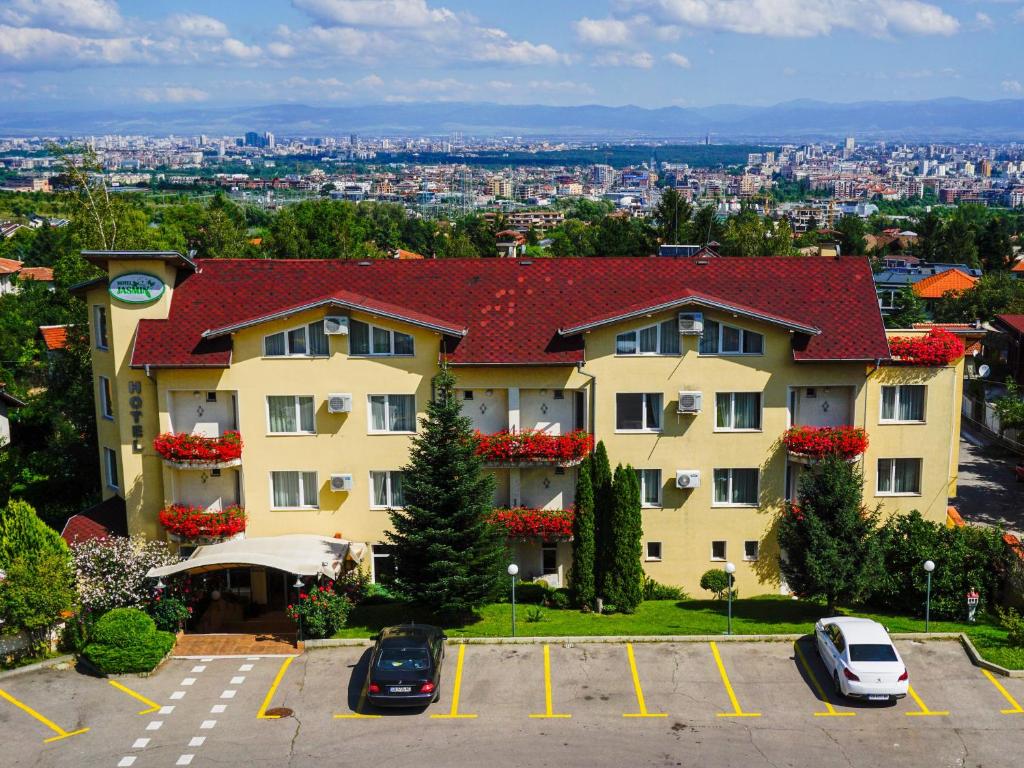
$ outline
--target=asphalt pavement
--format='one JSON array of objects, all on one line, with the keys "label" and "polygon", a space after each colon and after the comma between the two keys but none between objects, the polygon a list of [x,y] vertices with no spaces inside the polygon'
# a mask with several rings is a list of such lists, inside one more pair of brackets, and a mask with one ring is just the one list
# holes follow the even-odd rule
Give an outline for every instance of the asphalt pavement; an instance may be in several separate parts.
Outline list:
[{"label": "asphalt pavement", "polygon": [[962,430],[959,449],[958,495],[953,501],[963,519],[969,523],[1001,527],[1020,536],[1024,536],[1024,484],[1016,481],[1013,469],[1020,457],[993,443],[979,432],[965,425]]}]

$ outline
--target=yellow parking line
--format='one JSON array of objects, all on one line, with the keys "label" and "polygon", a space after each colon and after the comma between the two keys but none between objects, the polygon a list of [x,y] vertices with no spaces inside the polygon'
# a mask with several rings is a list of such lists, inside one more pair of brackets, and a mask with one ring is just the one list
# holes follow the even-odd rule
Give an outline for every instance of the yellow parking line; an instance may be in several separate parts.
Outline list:
[{"label": "yellow parking line", "polygon": [[381,715],[369,714],[363,714],[367,703],[367,689],[369,677],[369,666],[367,672],[354,713],[337,714],[333,715],[333,719],[378,719],[382,717]]},{"label": "yellow parking line", "polygon": [[149,705],[149,708],[140,711],[136,714],[143,715],[152,713],[160,710],[160,705],[123,685],[113,680],[107,680],[110,685],[143,703]]},{"label": "yellow parking line", "polygon": [[529,717],[533,719],[566,719],[571,718],[571,714],[557,714],[553,713],[550,662],[550,649],[548,645],[544,645],[544,660],[545,692],[545,698],[546,710],[544,714],[530,714]]},{"label": "yellow parking line", "polygon": [[739,703],[729,679],[721,659],[716,643],[712,641],[710,644],[718,670],[734,711],[730,713],[717,713],[716,717],[760,717],[761,713],[748,713],[743,711]]},{"label": "yellow parking line", "polygon": [[855,716],[856,712],[840,712],[835,709],[828,697],[824,689],[815,675],[807,659],[801,650],[797,640],[794,644],[794,649],[797,657],[801,665],[811,682],[820,699],[824,702],[827,712],[814,712],[814,717],[837,716]]},{"label": "yellow parking line", "polygon": [[89,731],[89,728],[84,728],[70,732],[66,731],[47,718],[23,703],[19,701],[0,688],[0,696],[8,701],[43,724],[58,735],[44,740],[44,743],[50,743]]},{"label": "yellow parking line", "polygon": [[278,687],[282,680],[287,670],[296,657],[294,656],[288,656],[282,664],[271,686],[266,695],[256,716],[257,719],[279,719],[280,715],[267,715],[266,712]]},{"label": "yellow parking line", "polygon": [[905,712],[905,716],[945,716],[949,714],[949,711],[933,711],[929,709],[915,691],[912,686],[908,686],[908,692],[918,706],[920,711]]},{"label": "yellow parking line", "polygon": [[451,709],[448,714],[436,714],[430,715],[434,719],[470,719],[477,718],[477,714],[459,714],[458,710],[466,644],[460,644],[458,655],[453,689]]},{"label": "yellow parking line", "polygon": [[626,649],[639,710],[639,713],[624,713],[623,718],[652,718],[667,717],[667,713],[649,713],[646,707],[644,696],[640,682],[633,648],[631,643],[626,643]]},{"label": "yellow parking line", "polygon": [[1018,702],[994,676],[988,670],[982,669],[981,671],[1012,706],[1010,709],[1002,709],[1000,714],[1024,714],[1024,710]]}]

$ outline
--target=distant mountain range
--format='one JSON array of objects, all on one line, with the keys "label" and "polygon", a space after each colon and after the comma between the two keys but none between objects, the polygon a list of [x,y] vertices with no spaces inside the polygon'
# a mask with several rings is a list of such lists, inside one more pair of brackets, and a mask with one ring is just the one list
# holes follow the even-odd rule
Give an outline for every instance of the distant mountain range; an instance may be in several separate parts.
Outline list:
[{"label": "distant mountain range", "polygon": [[180,107],[71,111],[1,112],[0,135],[35,136],[102,134],[239,134],[248,130],[271,131],[280,136],[363,135],[441,135],[459,131],[471,136],[519,136],[586,139],[651,139],[702,140],[710,133],[713,142],[814,140],[854,135],[860,140],[956,141],[1024,139],[1024,99],[989,101],[950,98],[922,101],[832,103],[802,99],[766,107],[727,105],[704,107],[667,107],[650,109],[637,107],[509,105],[486,103],[418,103],[353,106],[316,106],[288,104],[242,107]]}]

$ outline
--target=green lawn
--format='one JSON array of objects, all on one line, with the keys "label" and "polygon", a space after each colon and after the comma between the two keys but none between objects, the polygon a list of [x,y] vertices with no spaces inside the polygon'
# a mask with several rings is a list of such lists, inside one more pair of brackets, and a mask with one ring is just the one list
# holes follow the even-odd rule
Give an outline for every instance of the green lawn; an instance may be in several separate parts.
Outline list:
[{"label": "green lawn", "polygon": [[[644,601],[634,614],[595,615],[569,610],[542,609],[541,621],[527,621],[532,606],[517,605],[517,635],[522,636],[700,635],[725,634],[727,625],[725,601],[691,600],[682,601]],[[764,596],[733,601],[733,633],[742,635],[763,634],[803,634],[812,632],[814,622],[826,614],[822,605],[776,596]],[[955,622],[932,621],[930,630],[940,632],[966,632],[986,659],[1010,668],[1024,668],[1024,649],[1010,648],[1006,642],[1006,632],[993,623],[982,621],[972,625]],[[349,618],[348,625],[334,636],[341,638],[369,638],[383,627],[408,621],[431,623],[437,621],[429,614],[399,603],[355,607]],[[476,620],[459,626],[446,626],[449,637],[503,637],[511,634],[511,604],[497,603],[484,606]],[[924,620],[888,614],[853,611],[842,611],[878,620],[892,632],[924,632]]]}]

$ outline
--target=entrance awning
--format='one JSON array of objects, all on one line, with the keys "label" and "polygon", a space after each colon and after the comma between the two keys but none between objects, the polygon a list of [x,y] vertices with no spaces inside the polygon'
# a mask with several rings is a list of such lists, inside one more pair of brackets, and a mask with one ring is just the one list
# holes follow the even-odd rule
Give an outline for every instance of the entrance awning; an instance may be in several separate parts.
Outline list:
[{"label": "entrance awning", "polygon": [[334,580],[347,570],[346,563],[359,563],[365,555],[366,545],[340,539],[306,534],[293,534],[279,536],[238,539],[198,547],[189,558],[173,565],[150,569],[146,577],[155,578],[169,576],[180,573],[203,573],[233,567],[258,566],[267,567],[303,576],[324,576]]}]

